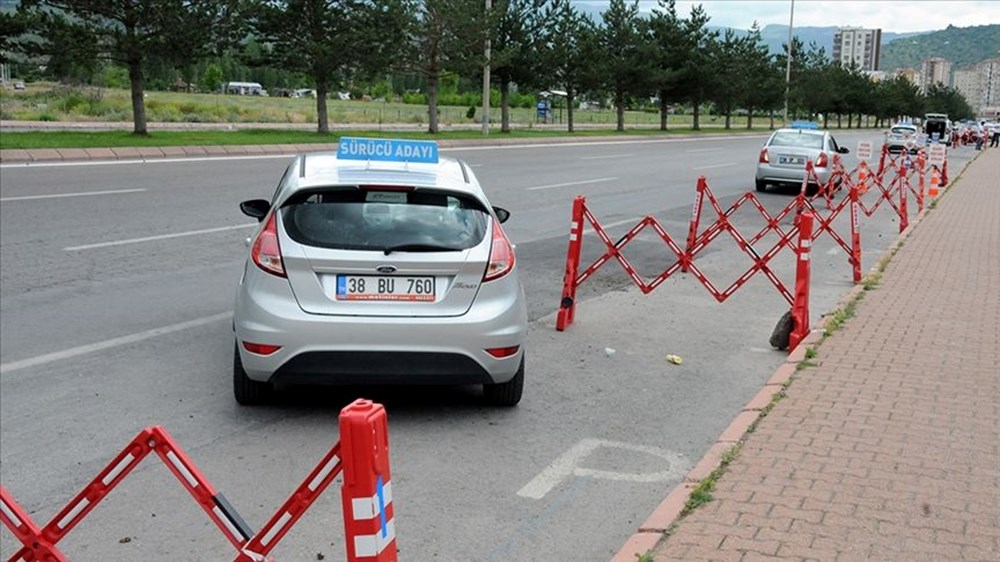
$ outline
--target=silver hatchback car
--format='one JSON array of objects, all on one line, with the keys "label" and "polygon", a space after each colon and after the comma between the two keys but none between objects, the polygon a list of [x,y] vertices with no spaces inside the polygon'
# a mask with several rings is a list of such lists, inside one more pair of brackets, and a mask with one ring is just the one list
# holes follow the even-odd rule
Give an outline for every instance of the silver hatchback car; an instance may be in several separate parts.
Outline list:
[{"label": "silver hatchback car", "polygon": [[487,402],[507,407],[519,403],[523,391],[527,316],[523,288],[518,278],[514,248],[501,227],[510,212],[491,206],[472,170],[462,160],[440,157],[435,142],[342,137],[336,154],[309,154],[296,157],[285,172],[271,201],[253,199],[240,204],[242,212],[261,221],[236,293],[234,313],[235,346],[233,375],[235,399],[243,405],[268,401],[276,387],[300,384],[480,384]]},{"label": "silver hatchback car", "polygon": [[818,184],[827,184],[832,174],[832,158],[834,153],[845,154],[849,153],[849,149],[839,146],[829,132],[820,130],[814,124],[779,129],[772,134],[760,152],[755,177],[755,189],[760,192],[765,191],[768,184],[799,187],[806,178],[806,161],[812,161],[816,178],[809,180],[810,188],[815,189]]}]

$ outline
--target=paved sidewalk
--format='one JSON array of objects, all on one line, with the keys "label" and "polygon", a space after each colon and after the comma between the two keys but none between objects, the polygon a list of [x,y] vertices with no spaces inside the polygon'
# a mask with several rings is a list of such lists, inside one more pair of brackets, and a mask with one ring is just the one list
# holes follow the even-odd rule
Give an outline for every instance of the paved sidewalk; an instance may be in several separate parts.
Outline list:
[{"label": "paved sidewalk", "polygon": [[[791,380],[785,395],[745,438],[737,458],[730,463],[712,491],[713,500],[682,517],[668,538],[660,531],[669,530],[694,484],[690,482],[678,486],[614,559],[635,561],[640,553],[655,561],[845,560],[914,561],[1000,561],[1000,149],[981,153],[904,238],[873,291],[857,291],[856,314],[816,346],[815,365],[796,371],[790,363],[784,370]],[[721,440],[706,458],[701,474],[708,474],[738,437]],[[758,417],[749,406],[740,416]]]}]

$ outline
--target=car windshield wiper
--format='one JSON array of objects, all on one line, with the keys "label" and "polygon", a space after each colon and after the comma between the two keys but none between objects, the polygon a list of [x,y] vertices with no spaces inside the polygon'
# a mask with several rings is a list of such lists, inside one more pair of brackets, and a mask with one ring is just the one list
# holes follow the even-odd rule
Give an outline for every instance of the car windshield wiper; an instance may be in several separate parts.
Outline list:
[{"label": "car windshield wiper", "polygon": [[461,251],[463,248],[458,248],[446,246],[430,244],[398,244],[400,245],[389,246],[383,249],[384,254],[388,255],[393,252],[409,251],[410,252],[438,252]]}]

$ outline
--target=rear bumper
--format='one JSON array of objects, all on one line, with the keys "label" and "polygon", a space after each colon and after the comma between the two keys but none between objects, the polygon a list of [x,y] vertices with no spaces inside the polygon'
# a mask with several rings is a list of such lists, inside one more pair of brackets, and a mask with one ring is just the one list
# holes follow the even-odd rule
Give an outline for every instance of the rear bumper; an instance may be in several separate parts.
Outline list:
[{"label": "rear bumper", "polygon": [[[403,384],[475,384],[507,382],[515,376],[524,353],[527,323],[525,298],[514,271],[501,279],[482,285],[473,304],[464,315],[448,317],[390,317],[325,315],[306,313],[298,306],[287,280],[261,272],[251,265],[237,290],[234,312],[234,327],[237,341],[282,346],[279,350],[266,356],[249,352],[241,345],[237,346],[248,378],[284,384],[363,384],[372,383]],[[514,355],[498,359],[484,350],[520,346]]]},{"label": "rear bumper", "polygon": [[[790,185],[795,184],[801,185],[806,175],[806,170],[803,168],[779,167],[761,163],[757,167],[755,179],[769,183]],[[831,170],[827,168],[814,168],[813,170],[820,184],[828,182],[831,176]],[[810,179],[810,183],[816,183],[814,179]]]}]

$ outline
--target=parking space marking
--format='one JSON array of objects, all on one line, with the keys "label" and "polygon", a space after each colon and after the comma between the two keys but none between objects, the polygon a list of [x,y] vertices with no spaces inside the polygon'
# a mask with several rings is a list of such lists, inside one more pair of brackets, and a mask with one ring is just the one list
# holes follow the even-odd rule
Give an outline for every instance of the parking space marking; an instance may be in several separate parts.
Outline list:
[{"label": "parking space marking", "polygon": [[[534,499],[541,499],[564,480],[574,476],[619,481],[647,483],[673,480],[681,478],[688,467],[682,455],[656,447],[592,438],[584,438],[552,463],[516,493],[519,496]],[[609,471],[580,467],[583,460],[601,447],[607,447],[642,453],[662,458],[666,461],[667,468],[656,472],[640,473]]]},{"label": "parking space marking", "polygon": [[41,355],[21,360],[0,364],[0,374],[71,358],[119,346],[135,343],[155,337],[228,319],[232,317],[231,311],[197,319],[144,331],[99,342],[75,347],[60,351]]},{"label": "parking space marking", "polygon": [[704,170],[720,168],[734,166],[738,164],[737,162],[729,162],[731,163],[717,164],[693,168],[694,171],[700,170]]},{"label": "parking space marking", "polygon": [[148,191],[144,188],[136,188],[132,189],[94,191],[88,192],[78,192],[62,194],[53,194],[22,196],[17,196],[0,198],[0,202],[21,201],[27,200],[46,199],[64,198],[101,195],[106,195],[128,193],[143,192]]},{"label": "parking space marking", "polygon": [[614,181],[618,179],[617,177],[609,177],[607,178],[600,178],[571,182],[538,186],[526,188],[526,190],[530,191],[550,189],[554,188],[588,184]]},{"label": "parking space marking", "polygon": [[138,243],[204,234],[256,227],[258,223],[246,224],[176,233],[131,239],[77,246],[63,248],[64,251],[76,251],[130,244]]}]

